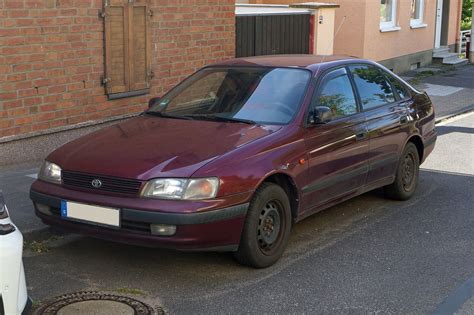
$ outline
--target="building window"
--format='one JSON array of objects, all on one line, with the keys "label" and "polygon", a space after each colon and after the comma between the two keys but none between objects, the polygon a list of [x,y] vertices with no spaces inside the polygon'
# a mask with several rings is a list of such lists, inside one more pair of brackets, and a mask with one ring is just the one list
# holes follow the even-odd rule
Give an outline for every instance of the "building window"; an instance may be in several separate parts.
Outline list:
[{"label": "building window", "polygon": [[396,0],[379,0],[381,1],[380,10],[380,27],[381,31],[388,31],[401,29],[396,26],[396,12],[397,4]]},{"label": "building window", "polygon": [[105,67],[104,84],[106,88],[106,92],[110,99],[147,94],[152,76],[150,65],[150,43],[149,20],[151,13],[147,4],[147,0],[111,0],[106,1],[105,12]]},{"label": "building window", "polygon": [[423,20],[424,4],[425,0],[411,0],[411,15],[410,26],[415,27],[423,25]]}]

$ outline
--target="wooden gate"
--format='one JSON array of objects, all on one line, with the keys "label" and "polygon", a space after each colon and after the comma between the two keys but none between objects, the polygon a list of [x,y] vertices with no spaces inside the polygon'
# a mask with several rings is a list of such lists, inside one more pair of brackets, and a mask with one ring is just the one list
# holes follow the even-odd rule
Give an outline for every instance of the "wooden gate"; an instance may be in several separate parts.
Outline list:
[{"label": "wooden gate", "polygon": [[306,54],[310,53],[310,40],[311,14],[299,14],[283,15],[248,15],[236,16],[236,57],[241,57],[265,55],[290,54]]}]

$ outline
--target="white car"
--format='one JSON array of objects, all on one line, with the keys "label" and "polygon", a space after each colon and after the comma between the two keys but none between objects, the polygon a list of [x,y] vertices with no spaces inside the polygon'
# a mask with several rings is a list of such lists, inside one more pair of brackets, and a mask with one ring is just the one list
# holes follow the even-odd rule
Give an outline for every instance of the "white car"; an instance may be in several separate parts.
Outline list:
[{"label": "white car", "polygon": [[2,192],[0,190],[0,314],[10,315],[27,314],[31,306],[31,301],[28,297],[27,292],[22,258],[23,246],[23,236],[16,226],[10,221],[8,210],[4,200]]}]

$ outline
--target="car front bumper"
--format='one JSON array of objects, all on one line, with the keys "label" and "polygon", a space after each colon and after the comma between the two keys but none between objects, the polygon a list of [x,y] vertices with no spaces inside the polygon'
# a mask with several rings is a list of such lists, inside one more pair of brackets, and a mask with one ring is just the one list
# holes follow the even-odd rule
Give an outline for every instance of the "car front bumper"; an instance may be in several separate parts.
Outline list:
[{"label": "car front bumper", "polygon": [[[144,246],[169,248],[181,250],[196,250],[233,251],[237,250],[248,206],[248,202],[243,202],[249,197],[246,193],[228,200],[221,200],[210,202],[190,202],[151,200],[147,198],[133,198],[118,196],[111,196],[67,189],[62,186],[36,181],[30,191],[30,197],[34,204],[36,214],[46,224],[65,231],[123,243],[135,244]],[[87,223],[68,220],[60,217],[61,200],[72,201],[85,204],[108,207],[120,208],[120,228],[99,226]],[[150,224],[176,225],[176,233],[171,236],[159,236],[151,233]],[[159,211],[171,207],[173,211]]]}]

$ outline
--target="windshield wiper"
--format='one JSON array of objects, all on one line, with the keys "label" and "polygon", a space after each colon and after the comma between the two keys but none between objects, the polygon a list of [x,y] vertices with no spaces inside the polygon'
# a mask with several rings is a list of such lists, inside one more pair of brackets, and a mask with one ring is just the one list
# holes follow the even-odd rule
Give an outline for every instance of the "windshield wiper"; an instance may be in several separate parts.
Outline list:
[{"label": "windshield wiper", "polygon": [[174,115],[161,112],[157,111],[145,111],[144,114],[150,115],[158,117],[176,119],[193,120],[193,118],[189,116]]},{"label": "windshield wiper", "polygon": [[252,120],[243,119],[230,117],[226,117],[215,115],[206,115],[202,114],[204,115],[188,115],[185,117],[190,117],[199,119],[217,121],[225,122],[242,123],[254,125],[257,125],[258,123]]}]

